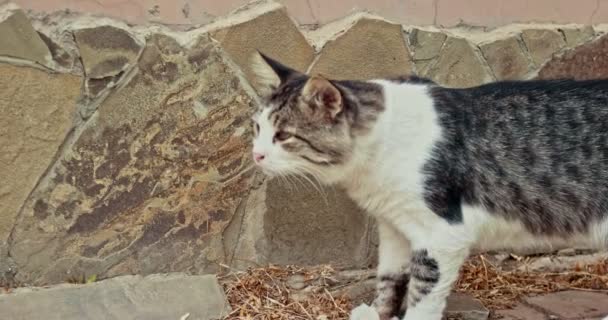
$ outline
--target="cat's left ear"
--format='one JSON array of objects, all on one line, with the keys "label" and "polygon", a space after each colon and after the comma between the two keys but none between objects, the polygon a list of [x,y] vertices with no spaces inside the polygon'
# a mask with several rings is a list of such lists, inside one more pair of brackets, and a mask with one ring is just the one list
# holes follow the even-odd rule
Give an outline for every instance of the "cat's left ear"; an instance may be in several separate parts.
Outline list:
[{"label": "cat's left ear", "polygon": [[322,112],[333,120],[343,110],[343,102],[342,95],[338,88],[327,79],[320,75],[315,75],[309,78],[302,91],[302,95],[308,103],[312,104],[313,110]]},{"label": "cat's left ear", "polygon": [[259,51],[256,51],[253,56],[252,61],[252,70],[255,75],[255,86],[262,95],[266,95],[271,93],[275,90],[282,84],[295,77],[302,75],[301,73],[284,65],[277,61],[265,55]]}]

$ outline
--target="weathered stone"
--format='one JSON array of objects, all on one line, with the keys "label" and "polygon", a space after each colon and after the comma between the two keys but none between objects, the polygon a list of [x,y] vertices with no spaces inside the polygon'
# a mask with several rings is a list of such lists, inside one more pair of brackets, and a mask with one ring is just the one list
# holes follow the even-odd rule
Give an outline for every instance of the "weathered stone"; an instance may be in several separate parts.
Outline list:
[{"label": "weathered stone", "polygon": [[558,316],[561,319],[590,319],[596,317],[603,317],[608,315],[608,293],[573,291],[564,291],[560,292],[539,296],[526,298],[525,301],[532,306],[544,310],[549,314]]},{"label": "weathered stone", "polygon": [[41,38],[48,48],[54,61],[59,65],[65,68],[72,68],[75,59],[65,50],[58,44],[46,35],[44,33],[38,32],[39,37]]},{"label": "weathered stone", "polygon": [[473,46],[465,39],[453,37],[449,37],[446,41],[440,53],[440,56],[430,69],[427,76],[442,85],[453,87],[468,87],[478,85],[489,82],[493,80],[489,70],[484,66],[483,60]]},{"label": "weathered stone", "polygon": [[[314,51],[289,16],[284,7],[274,3],[268,3],[261,8],[263,12],[253,15],[260,10],[257,6],[245,6],[237,11],[239,16],[247,17],[245,21],[240,21],[231,26],[218,29],[211,32],[212,37],[218,40],[230,57],[243,71],[250,82],[255,85],[255,78],[251,68],[253,54],[258,50],[299,71],[305,71],[314,58]],[[250,13],[251,9],[256,12]]]},{"label": "weathered stone", "polygon": [[373,301],[376,296],[376,290],[377,280],[374,278],[348,284],[344,286],[339,289],[330,293],[335,297],[347,297],[351,302],[353,306],[357,306],[363,303],[369,304]]},{"label": "weathered stone", "polygon": [[565,46],[566,44],[561,34],[555,30],[543,29],[530,29],[522,31],[522,38],[529,52],[533,62],[537,66],[541,66],[553,56],[557,52]]},{"label": "weathered stone", "polygon": [[542,79],[572,78],[581,80],[586,79],[598,79],[608,77],[608,34],[594,41],[580,46],[572,50],[568,51],[562,55],[554,58],[543,66],[539,72],[538,77]]},{"label": "weathered stone", "polygon": [[224,236],[227,241],[235,246],[231,251],[233,258],[232,264],[241,268],[249,266],[251,262],[258,263],[313,265],[329,263],[349,268],[366,267],[375,262],[376,244],[374,224],[371,218],[365,214],[342,192],[331,188],[319,189],[305,186],[301,184],[289,185],[274,179],[264,183],[259,189],[252,193],[240,220],[235,222]]},{"label": "weathered stone", "polygon": [[548,316],[532,308],[520,303],[516,305],[513,309],[509,309],[501,310],[496,311],[496,315],[499,316],[499,319],[508,320],[546,320]]},{"label": "weathered stone", "polygon": [[220,286],[214,276],[189,276],[181,274],[171,274],[167,275],[154,275],[146,277],[136,276],[124,276],[85,285],[63,285],[42,289],[19,289],[15,293],[0,295],[0,308],[4,319],[27,319],[66,320],[95,319],[178,320],[189,313],[188,319],[199,319],[204,320],[221,319],[229,313],[230,309]]},{"label": "weathered stone", "polygon": [[592,26],[585,26],[581,28],[564,28],[559,30],[563,35],[565,39],[566,45],[568,48],[572,48],[587,42],[593,38],[595,34],[595,32]]},{"label": "weathered stone", "polygon": [[8,253],[8,246],[7,239],[0,239],[0,287],[7,287],[9,288],[14,287],[17,285],[14,281],[14,277],[16,272],[16,267],[13,262]]},{"label": "weathered stone", "polygon": [[408,40],[409,46],[416,69],[417,75],[426,76],[430,68],[438,56],[447,36],[440,32],[427,31],[418,29],[414,29],[409,33]]},{"label": "weathered stone", "polygon": [[251,92],[244,87],[237,73],[225,59],[219,45],[202,36],[191,48],[183,48],[173,39],[163,35],[151,36],[129,81],[107,97],[60,158],[58,164],[41,183],[24,207],[22,216],[12,237],[11,252],[19,268],[18,279],[38,283],[55,283],[65,281],[68,274],[94,273],[102,277],[131,273],[146,274],[179,270],[195,273],[214,271],[224,257],[221,242],[221,233],[250,189],[251,172],[250,149],[250,117],[254,107]]},{"label": "weathered stone", "polygon": [[408,39],[412,54],[412,58],[414,61],[421,60],[429,60],[438,57],[440,51],[447,37],[444,33],[417,29],[413,29],[409,34]]},{"label": "weathered stone", "polygon": [[392,77],[410,74],[413,68],[409,51],[405,43],[402,27],[379,19],[361,18],[348,30],[324,46],[311,70],[311,73],[321,73],[335,79],[370,79],[382,77]]},{"label": "weathered stone", "polygon": [[98,27],[81,29],[74,31],[74,36],[79,49],[87,78],[101,78],[115,75],[126,69],[130,65],[134,64],[141,48],[137,42],[127,31],[111,26],[102,26]]},{"label": "weathered stone", "polygon": [[481,45],[480,48],[489,66],[492,70],[494,75],[497,80],[512,80],[521,79],[528,73],[531,66],[528,57],[522,48],[517,36],[513,36],[508,38],[495,41]]},{"label": "weathered stone", "polygon": [[81,82],[79,77],[71,75],[50,74],[36,69],[0,64],[0,115],[0,144],[2,148],[0,155],[0,212],[0,243],[6,240],[13,226],[16,217],[24,202],[42,175],[52,162],[54,157],[72,126],[72,120],[76,113],[76,102],[79,95]]},{"label": "weathered stone", "polygon": [[480,301],[468,295],[458,293],[454,293],[449,296],[445,313],[446,317],[456,317],[463,320],[484,320],[488,319],[489,315],[489,310],[483,306]]},{"label": "weathered stone", "polygon": [[33,28],[24,12],[10,5],[0,8],[0,55],[23,59],[39,63],[45,65],[50,66],[51,54],[43,41],[38,34]]}]

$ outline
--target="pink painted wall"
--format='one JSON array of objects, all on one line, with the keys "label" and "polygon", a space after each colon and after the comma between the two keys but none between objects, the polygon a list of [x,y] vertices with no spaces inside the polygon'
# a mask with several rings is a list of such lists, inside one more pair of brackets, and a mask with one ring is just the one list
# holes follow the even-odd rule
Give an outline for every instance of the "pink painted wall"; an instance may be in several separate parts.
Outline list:
[{"label": "pink painted wall", "polygon": [[[608,22],[608,1],[601,0],[384,0],[278,0],[284,3],[292,16],[302,24],[323,24],[340,18],[355,10],[364,9],[377,13],[389,19],[402,24],[453,26],[462,22],[470,25],[487,26],[497,26],[517,22],[544,22],[594,24]],[[149,22],[160,22],[168,24],[197,24],[209,22],[215,16],[221,16],[248,2],[247,0],[12,0],[25,9],[49,12],[68,8],[74,11],[86,12],[114,17],[136,24],[143,24]]]}]

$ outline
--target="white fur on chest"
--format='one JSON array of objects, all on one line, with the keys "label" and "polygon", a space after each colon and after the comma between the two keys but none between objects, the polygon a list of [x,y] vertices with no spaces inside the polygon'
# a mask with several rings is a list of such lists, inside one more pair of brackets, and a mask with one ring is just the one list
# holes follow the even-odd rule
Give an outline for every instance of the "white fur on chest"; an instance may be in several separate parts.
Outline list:
[{"label": "white fur on chest", "polygon": [[432,147],[440,137],[441,133],[432,99],[428,93],[428,87],[424,85],[399,84],[388,81],[374,81],[384,88],[385,110],[380,116],[368,141],[363,141],[361,149],[370,149],[372,154],[364,151],[358,156],[365,158],[355,162],[360,163],[360,167],[353,170],[353,174],[346,184],[349,194],[362,206],[375,214],[389,214],[396,209],[397,201],[400,205],[422,199],[423,178],[421,172],[422,167],[429,158]]},{"label": "white fur on chest", "polygon": [[408,230],[408,238],[416,238],[425,234],[434,226],[444,223],[440,217],[427,214],[423,196],[424,190],[424,178],[422,174],[422,167],[430,158],[432,148],[441,136],[441,129],[437,122],[437,115],[426,85],[400,84],[387,81],[374,81],[383,86],[385,102],[385,110],[379,118],[368,141],[363,141],[361,149],[374,151],[370,152],[362,152],[358,155],[365,158],[358,161],[361,165],[353,171],[352,175],[345,184],[348,193],[359,205],[377,218],[397,223]]}]

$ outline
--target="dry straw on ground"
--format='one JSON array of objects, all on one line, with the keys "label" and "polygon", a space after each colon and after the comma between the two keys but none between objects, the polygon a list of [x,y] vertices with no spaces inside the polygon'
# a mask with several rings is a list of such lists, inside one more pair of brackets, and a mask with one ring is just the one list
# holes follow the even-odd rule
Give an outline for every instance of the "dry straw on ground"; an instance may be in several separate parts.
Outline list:
[{"label": "dry straw on ground", "polygon": [[[251,269],[245,272],[227,274],[221,279],[233,311],[225,320],[265,320],[278,319],[337,320],[348,319],[348,312],[352,307],[348,297],[335,297],[330,294],[329,288],[336,283],[336,271],[327,266],[308,268],[268,266],[270,267]],[[470,259],[461,270],[461,275],[455,289],[460,292],[469,294],[481,300],[484,305],[491,309],[509,308],[522,296],[552,292],[563,290],[608,291],[608,259],[592,265],[582,265],[566,272],[554,273],[530,272],[516,270],[505,271],[491,263],[483,256],[477,256]],[[302,278],[304,283],[315,279],[314,284],[300,290],[293,290],[288,283],[291,278],[296,275]]]},{"label": "dry straw on ground", "polygon": [[[523,296],[567,290],[598,291],[608,292],[608,259],[589,265],[578,265],[574,269],[556,273],[538,272],[530,272],[518,270],[505,271],[491,263],[481,254],[470,259],[461,270],[460,278],[456,285],[456,291],[470,294],[477,298],[487,307],[491,309],[498,309],[511,307],[517,300]],[[523,260],[523,258],[515,257],[516,259]]]},{"label": "dry straw on ground", "polygon": [[333,297],[329,292],[326,285],[313,286],[306,288],[306,294],[298,295],[287,284],[289,277],[296,275],[303,276],[304,281],[315,279],[323,279],[331,281],[334,270],[326,266],[305,269],[292,266],[282,267],[270,266],[265,268],[251,269],[243,273],[233,273],[222,278],[224,286],[233,311],[226,319],[236,320],[273,319],[281,320],[286,319],[348,319],[348,312],[351,308],[350,302],[345,297]]}]

